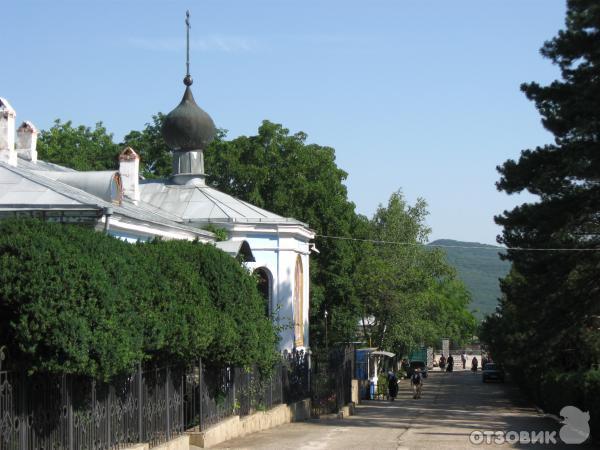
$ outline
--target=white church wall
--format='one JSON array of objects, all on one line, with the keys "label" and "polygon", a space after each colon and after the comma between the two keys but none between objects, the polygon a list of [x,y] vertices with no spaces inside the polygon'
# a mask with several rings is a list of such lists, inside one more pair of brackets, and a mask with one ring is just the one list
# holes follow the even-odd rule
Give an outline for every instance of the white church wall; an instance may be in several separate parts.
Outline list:
[{"label": "white church wall", "polygon": [[244,232],[230,230],[231,240],[245,240],[249,243],[256,261],[246,265],[252,270],[262,267],[267,268],[273,278],[271,302],[271,310],[275,312],[279,325],[283,327],[280,333],[280,350],[294,348],[294,297],[296,258],[300,255],[303,268],[303,309],[302,313],[303,323],[303,346],[308,347],[309,337],[309,277],[308,273],[309,266],[308,241],[301,241],[292,234],[288,233],[280,233],[257,229],[252,233],[245,227]]}]

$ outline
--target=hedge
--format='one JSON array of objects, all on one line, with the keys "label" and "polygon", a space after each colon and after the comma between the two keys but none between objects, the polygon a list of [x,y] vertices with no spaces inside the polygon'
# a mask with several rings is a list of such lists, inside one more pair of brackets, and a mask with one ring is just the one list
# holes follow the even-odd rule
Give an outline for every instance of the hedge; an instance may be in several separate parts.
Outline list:
[{"label": "hedge", "polygon": [[597,440],[600,435],[600,369],[591,369],[586,371],[563,372],[552,371],[539,375],[524,371],[510,370],[513,376],[524,391],[529,394],[534,402],[542,407],[546,412],[559,415],[562,408],[569,405],[575,406],[584,411],[588,411],[590,415],[590,428],[592,436]]},{"label": "hedge", "polygon": [[9,357],[7,361],[13,368],[24,368],[31,372],[71,373],[105,379],[129,371],[139,362],[188,362],[202,358],[210,364],[270,367],[276,358],[277,333],[264,311],[262,299],[257,289],[255,280],[239,262],[209,244],[183,241],[157,241],[132,245],[83,227],[49,223],[32,219],[9,219],[0,221],[0,345],[7,346]]}]

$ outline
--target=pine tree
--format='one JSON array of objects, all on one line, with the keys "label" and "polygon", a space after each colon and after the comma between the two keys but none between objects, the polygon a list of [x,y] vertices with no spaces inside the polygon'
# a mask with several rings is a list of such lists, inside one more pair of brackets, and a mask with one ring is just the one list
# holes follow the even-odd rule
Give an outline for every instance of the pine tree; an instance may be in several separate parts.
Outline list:
[{"label": "pine tree", "polygon": [[600,3],[596,0],[567,0],[566,29],[542,46],[541,54],[559,66],[562,77],[545,87],[535,83],[522,84],[521,88],[527,97],[534,102],[542,117],[542,123],[555,137],[554,144],[523,151],[518,161],[508,160],[498,168],[501,176],[497,188],[510,194],[526,191],[538,196],[538,201],[521,205],[496,217],[496,222],[504,227],[500,242],[512,248],[564,249],[543,251],[509,250],[507,257],[513,264],[512,273],[502,281],[503,299],[499,312],[500,328],[497,317],[489,321],[488,333],[505,359],[515,365],[527,366],[542,371],[549,366],[565,370],[584,369],[600,361],[599,319],[600,315]]}]

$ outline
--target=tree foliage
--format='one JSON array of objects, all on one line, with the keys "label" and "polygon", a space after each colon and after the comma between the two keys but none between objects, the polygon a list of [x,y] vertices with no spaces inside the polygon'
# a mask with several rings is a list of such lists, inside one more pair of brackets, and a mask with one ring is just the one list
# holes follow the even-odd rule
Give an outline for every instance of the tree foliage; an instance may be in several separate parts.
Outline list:
[{"label": "tree foliage", "polygon": [[597,275],[600,264],[600,251],[517,251],[510,248],[575,249],[600,249],[600,6],[594,0],[568,0],[566,28],[542,47],[541,54],[560,67],[562,78],[544,86],[534,83],[523,84],[521,88],[527,97],[534,102],[542,117],[542,124],[556,137],[553,144],[522,151],[519,161],[508,160],[498,168],[501,177],[496,186],[509,194],[526,191],[538,196],[538,202],[524,204],[497,217],[496,222],[504,227],[500,241],[509,247],[507,257],[513,264],[512,272],[501,282],[503,297],[498,313],[487,320],[482,332],[498,358],[515,367],[528,367],[528,376],[534,378],[551,367],[562,370],[586,369],[600,362],[600,336],[598,332],[600,312],[600,280]]},{"label": "tree foliage", "polygon": [[400,192],[395,192],[391,197],[386,207],[381,205],[370,222],[370,237],[373,242],[360,244],[362,257],[358,268],[357,281],[362,307],[363,330],[372,345],[395,351],[403,355],[420,345],[437,345],[444,336],[450,338],[459,344],[472,337],[475,330],[475,318],[466,310],[470,300],[469,292],[456,277],[455,272],[446,262],[444,252],[424,246],[430,231],[424,222],[427,215],[426,203],[420,198],[414,206],[408,205]]},{"label": "tree foliage", "polygon": [[74,127],[71,121],[61,122],[58,118],[49,130],[42,130],[39,136],[37,147],[39,158],[46,161],[65,166],[78,170],[88,171],[117,169],[120,147],[113,142],[113,135],[108,133],[102,122],[98,122],[93,129],[83,125]]},{"label": "tree foliage", "polygon": [[0,345],[6,345],[10,354],[9,361],[33,372],[51,372],[83,374],[106,379],[129,370],[140,361],[187,362],[201,358],[215,365],[231,364],[245,366],[256,363],[263,368],[269,368],[276,359],[276,332],[263,311],[263,302],[253,277],[234,259],[211,245],[184,241],[156,241],[146,244],[128,244],[89,229],[30,220],[7,219],[0,222]]}]

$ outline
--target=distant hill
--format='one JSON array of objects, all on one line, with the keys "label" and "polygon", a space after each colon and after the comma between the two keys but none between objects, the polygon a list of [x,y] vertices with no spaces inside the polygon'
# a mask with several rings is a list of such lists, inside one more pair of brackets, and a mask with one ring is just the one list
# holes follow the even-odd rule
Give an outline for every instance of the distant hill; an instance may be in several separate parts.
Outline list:
[{"label": "distant hill", "polygon": [[[446,252],[448,263],[455,267],[460,278],[465,284],[471,293],[472,297],[471,309],[477,311],[476,316],[481,318],[485,315],[494,311],[501,293],[499,286],[498,279],[503,277],[510,271],[510,262],[502,261],[498,255],[502,248],[495,246],[470,242],[466,242],[444,239],[430,242],[429,246],[441,245],[450,247],[441,248]],[[486,247],[484,249],[472,247]]]}]

